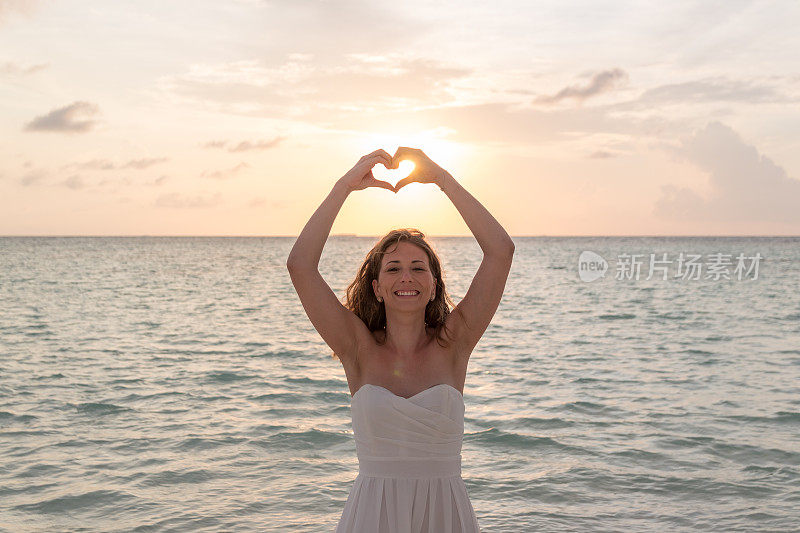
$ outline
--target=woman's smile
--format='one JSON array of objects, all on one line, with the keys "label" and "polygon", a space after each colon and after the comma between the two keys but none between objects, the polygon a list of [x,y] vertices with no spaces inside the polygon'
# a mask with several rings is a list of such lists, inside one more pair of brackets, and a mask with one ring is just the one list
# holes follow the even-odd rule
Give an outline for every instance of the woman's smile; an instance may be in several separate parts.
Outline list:
[{"label": "woman's smile", "polygon": [[420,293],[419,291],[413,290],[411,291],[395,291],[395,293],[394,294],[400,298],[413,298],[419,295]]}]

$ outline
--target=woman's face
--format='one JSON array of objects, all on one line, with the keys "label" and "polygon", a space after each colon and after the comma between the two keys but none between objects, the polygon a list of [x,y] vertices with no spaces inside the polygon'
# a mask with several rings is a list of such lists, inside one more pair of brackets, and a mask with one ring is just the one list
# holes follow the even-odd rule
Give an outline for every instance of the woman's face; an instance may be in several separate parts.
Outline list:
[{"label": "woman's face", "polygon": [[[396,247],[390,248],[383,256],[381,266],[377,280],[373,280],[372,284],[376,297],[382,298],[387,307],[394,307],[409,308],[420,307],[424,309],[428,303],[435,295],[435,281],[430,268],[428,257],[425,251],[416,245],[402,240]],[[413,293],[412,296],[397,293]]]}]

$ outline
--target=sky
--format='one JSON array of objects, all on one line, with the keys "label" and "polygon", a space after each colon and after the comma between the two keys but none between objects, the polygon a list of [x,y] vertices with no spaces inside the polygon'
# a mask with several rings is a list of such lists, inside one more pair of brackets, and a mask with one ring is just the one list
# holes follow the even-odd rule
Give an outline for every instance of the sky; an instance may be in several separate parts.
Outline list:
[{"label": "sky", "polygon": [[[364,155],[380,148],[392,154],[399,145],[419,148],[454,177],[493,214],[510,235],[800,235],[800,3],[726,1],[530,1],[390,2],[361,0],[93,1],[0,0],[0,235],[297,235],[339,178]],[[459,212],[434,184],[411,184],[397,193],[372,187],[349,195],[332,228],[332,234],[380,235],[395,227],[413,227],[431,235],[471,235]],[[401,176],[377,166],[374,175],[395,183]]]}]

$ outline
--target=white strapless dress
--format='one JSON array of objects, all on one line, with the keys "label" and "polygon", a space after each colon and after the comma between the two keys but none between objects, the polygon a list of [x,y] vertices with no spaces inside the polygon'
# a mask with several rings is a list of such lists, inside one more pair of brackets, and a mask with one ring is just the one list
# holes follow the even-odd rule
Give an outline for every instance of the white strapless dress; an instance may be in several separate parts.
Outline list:
[{"label": "white strapless dress", "polygon": [[461,450],[463,437],[465,405],[461,393],[449,384],[437,384],[409,398],[398,396],[382,386],[364,384],[351,398],[352,424],[360,470],[354,482],[335,533],[481,533],[461,474]]}]

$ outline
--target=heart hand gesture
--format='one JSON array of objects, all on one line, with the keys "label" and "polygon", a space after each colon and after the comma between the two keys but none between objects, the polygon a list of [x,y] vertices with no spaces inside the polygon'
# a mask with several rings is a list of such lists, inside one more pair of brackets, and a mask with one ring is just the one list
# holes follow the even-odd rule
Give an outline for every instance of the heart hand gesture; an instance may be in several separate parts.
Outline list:
[{"label": "heart hand gesture", "polygon": [[410,160],[415,166],[411,173],[396,184],[393,191],[397,192],[408,183],[434,183],[442,188],[442,180],[448,173],[429,158],[420,149],[404,147],[399,147],[392,158],[392,168],[397,168],[401,160]]},{"label": "heart hand gesture", "polygon": [[376,187],[385,188],[396,192],[394,187],[388,182],[376,179],[372,173],[372,168],[377,164],[382,164],[388,169],[393,168],[392,163],[392,157],[384,150],[380,149],[362,157],[351,170],[346,173],[340,180],[345,183],[349,191],[361,190],[370,187]]}]

